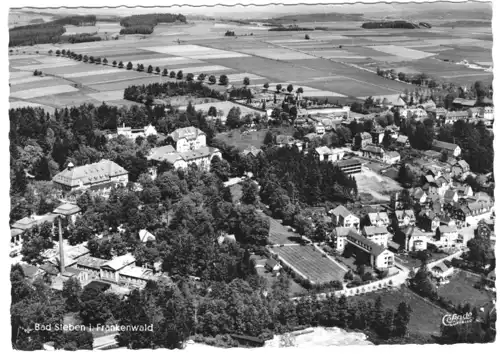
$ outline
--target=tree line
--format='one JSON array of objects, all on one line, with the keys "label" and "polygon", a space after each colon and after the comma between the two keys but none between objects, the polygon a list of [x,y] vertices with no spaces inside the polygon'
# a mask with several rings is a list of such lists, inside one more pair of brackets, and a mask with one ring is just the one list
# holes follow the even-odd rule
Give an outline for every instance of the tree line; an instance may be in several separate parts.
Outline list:
[{"label": "tree line", "polygon": [[181,22],[186,23],[186,17],[181,14],[146,14],[142,15],[134,15],[122,18],[120,21],[120,25],[124,27],[120,30],[120,34],[149,34],[153,33],[155,26],[159,23],[173,23],[178,21]]}]

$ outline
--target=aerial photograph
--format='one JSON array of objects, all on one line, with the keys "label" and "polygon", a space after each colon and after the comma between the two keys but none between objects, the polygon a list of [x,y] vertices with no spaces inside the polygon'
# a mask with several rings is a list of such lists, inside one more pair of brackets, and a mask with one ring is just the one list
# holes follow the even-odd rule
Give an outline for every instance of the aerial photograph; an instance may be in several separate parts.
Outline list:
[{"label": "aerial photograph", "polygon": [[175,349],[196,352],[249,349],[272,352],[279,348],[309,348],[360,345],[373,345],[494,343],[496,339],[496,297],[493,63],[492,1],[308,5],[127,7],[9,7],[8,20],[10,196],[9,223],[11,237],[8,260],[10,269],[10,349],[27,351],[49,350]]}]

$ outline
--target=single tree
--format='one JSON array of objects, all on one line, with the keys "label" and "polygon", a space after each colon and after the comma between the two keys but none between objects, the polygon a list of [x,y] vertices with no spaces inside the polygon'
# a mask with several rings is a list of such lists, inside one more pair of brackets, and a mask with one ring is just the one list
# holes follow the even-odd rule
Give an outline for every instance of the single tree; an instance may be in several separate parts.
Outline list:
[{"label": "single tree", "polygon": [[112,63],[113,67],[116,67],[117,66],[117,62],[115,59]]},{"label": "single tree", "polygon": [[133,68],[133,64],[130,62],[129,61],[126,67],[127,70],[132,70]]},{"label": "single tree", "polygon": [[175,78],[176,76],[176,75],[175,71],[172,70],[169,75],[171,79],[172,78]]},{"label": "single tree", "polygon": [[276,90],[277,92],[281,92],[282,89],[282,85],[281,84],[277,84],[276,86]]},{"label": "single tree", "polygon": [[186,76],[186,81],[190,82],[194,80],[194,74],[190,73],[189,72]]},{"label": "single tree", "polygon": [[292,84],[289,84],[287,87],[287,90],[290,94],[293,90],[294,89]]},{"label": "single tree", "polygon": [[306,40],[309,40],[310,38],[308,34],[306,34],[305,37]]},{"label": "single tree", "polygon": [[57,50],[55,51],[57,52],[55,52],[57,56],[60,56],[61,52],[59,49]]},{"label": "single tree", "polygon": [[164,68],[162,74],[162,76],[168,76],[168,69],[166,68]]},{"label": "single tree", "polygon": [[209,83],[211,84],[215,84],[216,83],[216,79],[215,75],[210,75],[208,81],[209,79]]},{"label": "single tree", "polygon": [[222,85],[227,86],[229,82],[229,80],[227,76],[227,75],[224,74],[219,77],[219,81],[220,85]]},{"label": "single tree", "polygon": [[246,76],[243,80],[243,85],[246,86],[250,85],[250,79],[247,77]]},{"label": "single tree", "polygon": [[176,79],[178,80],[182,80],[183,78],[183,72],[184,71],[180,70],[177,72]]},{"label": "single tree", "polygon": [[103,65],[107,65],[108,63],[108,61],[105,57],[102,61]]},{"label": "single tree", "polygon": [[152,72],[153,74],[153,66],[151,65],[149,65],[147,69],[147,73],[151,74]]},{"label": "single tree", "polygon": [[162,70],[158,67],[156,67],[155,70],[156,74],[159,75],[160,75],[161,71]]},{"label": "single tree", "polygon": [[268,90],[270,85],[269,84],[267,81],[263,86],[266,91]]}]

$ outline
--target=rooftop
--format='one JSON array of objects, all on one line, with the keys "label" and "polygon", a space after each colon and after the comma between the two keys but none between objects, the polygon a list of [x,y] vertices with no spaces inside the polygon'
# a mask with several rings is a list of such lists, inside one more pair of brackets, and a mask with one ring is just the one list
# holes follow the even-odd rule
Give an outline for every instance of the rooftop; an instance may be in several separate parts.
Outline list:
[{"label": "rooftop", "polygon": [[79,186],[81,181],[82,184],[94,184],[103,182],[107,182],[113,177],[128,174],[127,170],[126,170],[117,164],[109,160],[101,160],[100,162],[92,164],[75,167],[71,164],[64,170],[55,176],[53,177],[53,181],[66,186],[75,187]]},{"label": "rooftop", "polygon": [[169,136],[176,142],[181,139],[183,139],[183,138],[188,140],[192,139],[196,139],[199,135],[205,135],[205,133],[196,127],[191,126],[189,127],[181,128],[177,129],[170,134]]},{"label": "rooftop", "polygon": [[100,267],[108,262],[108,260],[93,257],[89,256],[83,256],[77,260],[77,265],[89,268],[98,269],[100,269]]},{"label": "rooftop", "polygon": [[111,261],[107,261],[101,266],[105,266],[110,268],[116,271],[121,269],[135,262],[135,257],[131,254],[127,254],[113,258]]},{"label": "rooftop", "polygon": [[338,215],[344,217],[344,218],[352,214],[349,210],[342,205],[339,205],[334,209],[330,211],[330,213],[337,216]]},{"label": "rooftop", "polygon": [[62,215],[67,216],[69,216],[80,212],[81,210],[77,205],[68,203],[66,203],[57,207],[53,212],[53,213]]},{"label": "rooftop", "polygon": [[387,228],[385,227],[369,226],[365,226],[364,229],[365,234],[368,236],[379,234],[387,234],[388,232]]}]

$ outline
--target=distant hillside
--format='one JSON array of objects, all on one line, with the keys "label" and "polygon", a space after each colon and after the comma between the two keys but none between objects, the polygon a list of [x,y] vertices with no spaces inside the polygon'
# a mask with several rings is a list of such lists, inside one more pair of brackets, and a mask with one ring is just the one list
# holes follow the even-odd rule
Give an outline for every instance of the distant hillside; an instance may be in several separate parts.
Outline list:
[{"label": "distant hillside", "polygon": [[407,21],[398,20],[394,21],[375,21],[367,22],[363,23],[361,27],[365,29],[369,29],[390,28],[401,28],[410,29],[429,28],[433,27],[428,23],[422,22],[416,23]]},{"label": "distant hillside", "polygon": [[453,21],[444,23],[438,26],[443,27],[491,27],[492,24],[491,21],[481,21],[465,20],[462,20],[458,21]]},{"label": "distant hillside", "polygon": [[364,21],[364,14],[354,13],[350,14],[350,13],[345,14],[332,12],[333,13],[315,13],[311,14],[291,15],[283,16],[271,19],[278,22],[289,22],[293,21],[300,22],[317,22],[340,21]]}]

